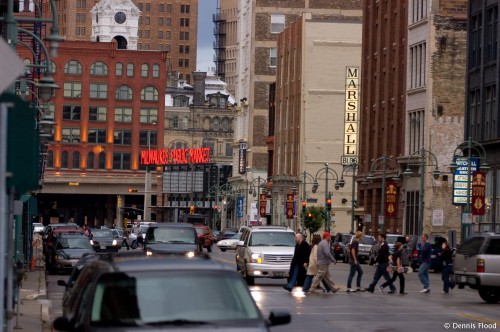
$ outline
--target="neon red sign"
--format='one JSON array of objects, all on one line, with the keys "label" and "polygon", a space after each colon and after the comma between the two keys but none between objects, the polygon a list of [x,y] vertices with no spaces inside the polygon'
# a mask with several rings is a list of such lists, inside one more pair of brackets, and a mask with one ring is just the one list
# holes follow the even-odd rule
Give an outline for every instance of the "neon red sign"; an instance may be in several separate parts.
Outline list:
[{"label": "neon red sign", "polygon": [[182,164],[201,164],[210,162],[211,148],[193,148],[191,149],[173,149],[151,150],[145,150],[141,151],[141,165],[159,165]]}]

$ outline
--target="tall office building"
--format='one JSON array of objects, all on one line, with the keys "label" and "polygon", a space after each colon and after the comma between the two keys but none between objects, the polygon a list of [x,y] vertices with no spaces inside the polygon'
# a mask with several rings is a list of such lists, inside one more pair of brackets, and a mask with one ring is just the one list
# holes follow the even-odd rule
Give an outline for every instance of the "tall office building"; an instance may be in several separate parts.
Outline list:
[{"label": "tall office building", "polygon": [[[196,69],[198,4],[198,0],[132,0],[102,0],[98,2],[89,0],[62,0],[57,2],[57,8],[60,26],[60,32],[67,40],[88,41],[105,41],[116,40],[119,48],[166,51],[168,55],[167,60],[167,70],[170,74],[175,75],[175,79],[181,79],[192,83],[192,74]],[[42,9],[47,17],[50,13],[50,7],[49,3],[44,3]]]}]

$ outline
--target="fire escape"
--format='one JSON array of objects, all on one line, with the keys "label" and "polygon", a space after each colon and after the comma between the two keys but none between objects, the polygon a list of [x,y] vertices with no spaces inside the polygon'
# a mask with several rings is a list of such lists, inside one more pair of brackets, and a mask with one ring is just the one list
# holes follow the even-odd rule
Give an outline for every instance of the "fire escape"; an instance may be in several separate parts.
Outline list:
[{"label": "fire escape", "polygon": [[216,14],[213,14],[214,32],[215,40],[213,44],[213,47],[215,51],[214,57],[215,69],[215,74],[223,81],[225,81],[225,66],[226,58],[225,51],[226,41],[225,24],[225,20],[220,12],[219,2],[217,5]]}]

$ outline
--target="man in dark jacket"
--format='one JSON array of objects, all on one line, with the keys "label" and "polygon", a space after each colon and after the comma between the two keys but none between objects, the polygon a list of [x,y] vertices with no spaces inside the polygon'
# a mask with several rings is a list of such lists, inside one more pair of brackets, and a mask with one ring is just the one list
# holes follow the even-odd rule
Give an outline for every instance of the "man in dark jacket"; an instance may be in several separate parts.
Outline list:
[{"label": "man in dark jacket", "polygon": [[[379,240],[381,243],[377,256],[376,261],[378,265],[377,266],[372,283],[369,286],[366,290],[369,292],[373,293],[376,285],[381,277],[383,276],[386,281],[392,280],[387,270],[389,264],[389,247],[385,240],[387,239],[385,234],[379,234]],[[394,285],[390,283],[390,289],[389,294],[392,294],[396,292],[396,289]],[[380,291],[383,292],[383,287],[379,287]]]},{"label": "man in dark jacket", "polygon": [[307,270],[307,266],[309,262],[310,251],[310,247],[308,243],[303,240],[302,234],[298,233],[295,235],[296,247],[295,245],[294,255],[290,267],[289,277],[289,281],[287,285],[282,287],[290,292],[298,281],[299,286],[301,286],[299,280],[300,275],[303,275],[302,280],[302,284]]}]

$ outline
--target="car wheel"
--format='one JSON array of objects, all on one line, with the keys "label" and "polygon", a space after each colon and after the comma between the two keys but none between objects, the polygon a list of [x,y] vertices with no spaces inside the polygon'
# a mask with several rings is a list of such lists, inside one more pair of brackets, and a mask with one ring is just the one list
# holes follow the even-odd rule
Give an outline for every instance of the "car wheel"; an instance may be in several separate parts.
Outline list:
[{"label": "car wheel", "polygon": [[223,248],[219,249],[223,252],[227,251],[225,250],[227,249],[221,249]]},{"label": "car wheel", "polygon": [[500,302],[500,288],[486,288],[484,287],[479,289],[479,294],[480,296],[485,302],[493,304]]},{"label": "car wheel", "polygon": [[255,278],[251,276],[246,275],[248,276],[245,277],[247,284],[247,285],[252,286],[256,285],[255,284]]},{"label": "car wheel", "polygon": [[133,250],[137,249],[138,245],[137,241],[134,240],[131,245],[131,247],[130,245],[131,249],[135,249]]}]

